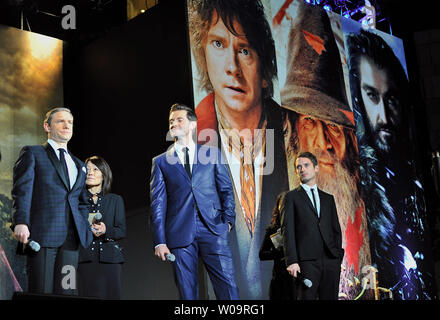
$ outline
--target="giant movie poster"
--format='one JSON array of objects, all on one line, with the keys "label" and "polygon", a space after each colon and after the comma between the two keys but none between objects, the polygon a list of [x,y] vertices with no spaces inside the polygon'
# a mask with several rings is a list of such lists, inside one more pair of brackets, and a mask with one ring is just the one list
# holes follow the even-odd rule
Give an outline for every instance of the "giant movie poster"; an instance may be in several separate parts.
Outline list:
[{"label": "giant movie poster", "polygon": [[[272,275],[273,261],[265,259],[260,251],[266,228],[270,225],[278,194],[300,185],[294,167],[295,156],[302,151],[309,151],[317,155],[319,163],[318,187],[335,197],[342,232],[345,255],[342,262],[339,299],[431,299],[433,278],[425,221],[426,215],[423,197],[423,188],[415,172],[411,135],[411,126],[408,122],[408,84],[402,40],[381,32],[365,31],[359,23],[298,0],[227,0],[221,1],[187,0],[195,110],[198,117],[198,142],[219,146],[227,160],[234,187],[236,203],[236,224],[230,235],[240,299],[267,299]],[[212,10],[214,2],[222,7],[220,14]]]},{"label": "giant movie poster", "polygon": [[13,166],[23,145],[40,144],[46,139],[42,126],[44,115],[51,107],[63,105],[62,58],[62,41],[45,36],[0,25],[0,299],[10,299],[14,291],[25,291],[27,287],[25,272],[25,257],[16,254],[17,241],[13,239],[10,227],[11,222],[12,200],[11,195]]},{"label": "giant movie poster", "polygon": [[335,199],[342,232],[342,243],[345,253],[342,263],[339,297],[345,299],[355,299],[359,293],[362,283],[357,281],[370,273],[371,260],[367,221],[364,204],[361,198],[359,188],[358,153],[353,112],[350,104],[346,82],[348,74],[341,27],[340,16],[306,4],[302,1],[271,1],[273,30],[277,51],[281,105],[288,110],[286,114],[286,149],[290,188],[296,188],[300,182],[295,172],[294,161],[298,152],[309,151],[317,156],[320,168],[318,179],[318,187],[333,195]]},{"label": "giant movie poster", "polygon": [[379,286],[378,295],[398,299],[433,299],[433,273],[430,241],[426,223],[426,209],[424,201],[423,187],[418,177],[414,161],[416,149],[413,136],[414,128],[410,120],[413,116],[411,110],[408,78],[403,43],[400,39],[379,31],[362,29],[359,24],[344,18],[342,22],[349,69],[349,77],[353,107],[356,123],[356,134],[359,148],[360,176],[363,199],[366,207],[369,229],[372,260],[377,271],[377,278]]}]

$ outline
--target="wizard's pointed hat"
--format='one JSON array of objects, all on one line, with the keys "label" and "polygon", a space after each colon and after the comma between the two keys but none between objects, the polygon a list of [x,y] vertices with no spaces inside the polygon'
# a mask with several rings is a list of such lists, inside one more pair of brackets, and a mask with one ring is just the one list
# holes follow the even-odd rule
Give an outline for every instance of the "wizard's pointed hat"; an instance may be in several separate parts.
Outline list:
[{"label": "wizard's pointed hat", "polygon": [[354,127],[351,110],[347,100],[341,60],[328,15],[324,9],[298,2],[296,14],[292,20],[288,43],[286,81],[284,86],[281,90],[281,102],[284,107],[303,114],[307,114],[323,120],[331,121],[349,127]]}]

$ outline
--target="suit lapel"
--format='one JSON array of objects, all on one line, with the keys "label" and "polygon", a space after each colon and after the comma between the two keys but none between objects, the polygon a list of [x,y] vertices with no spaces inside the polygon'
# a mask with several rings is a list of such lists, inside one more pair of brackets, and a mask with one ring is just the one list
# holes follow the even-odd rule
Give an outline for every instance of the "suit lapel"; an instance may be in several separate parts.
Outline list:
[{"label": "suit lapel", "polygon": [[199,160],[198,158],[199,150],[201,146],[199,144],[195,144],[195,151],[193,160],[192,171],[192,177],[194,176],[198,168],[198,164]]},{"label": "suit lapel", "polygon": [[78,188],[77,187],[81,180],[82,182],[82,175],[84,175],[87,173],[82,170],[82,168],[79,159],[72,155],[70,155],[73,160],[74,161],[78,172],[76,180],[72,188],[72,190],[76,188]]},{"label": "suit lapel", "polygon": [[[235,212],[236,218],[234,227],[233,232],[236,243],[233,246],[233,250],[236,250],[238,255],[238,262],[243,269],[247,271],[247,267],[250,251],[252,239],[249,232],[246,222],[245,222],[243,210],[241,205],[240,198],[235,185],[229,163],[227,163],[226,166],[229,172],[231,178],[231,182],[233,187],[235,200]],[[247,273],[243,270],[244,274],[239,276],[247,280]],[[222,156],[226,157],[222,148],[221,150]]]},{"label": "suit lapel", "polygon": [[60,178],[64,184],[68,191],[69,189],[70,191],[70,186],[69,186],[67,181],[64,176],[62,169],[61,164],[56,154],[55,155],[55,150],[47,143],[46,143],[42,146],[44,147],[49,158],[56,170]]},{"label": "suit lapel", "polygon": [[303,200],[307,203],[310,208],[315,214],[316,217],[319,218],[318,214],[315,207],[314,207],[312,202],[307,194],[307,193],[300,185],[299,190],[300,188],[299,193],[303,196]]},{"label": "suit lapel", "polygon": [[325,199],[326,199],[323,195],[321,190],[318,187],[318,193],[320,204],[320,218],[325,214],[325,210],[324,209],[329,207],[329,206],[325,204]]},{"label": "suit lapel", "polygon": [[174,144],[167,152],[167,160],[172,162],[167,162],[171,165],[175,168],[176,168],[178,172],[184,176],[184,177],[190,181],[190,178],[187,173],[184,167],[179,158],[175,149]]}]

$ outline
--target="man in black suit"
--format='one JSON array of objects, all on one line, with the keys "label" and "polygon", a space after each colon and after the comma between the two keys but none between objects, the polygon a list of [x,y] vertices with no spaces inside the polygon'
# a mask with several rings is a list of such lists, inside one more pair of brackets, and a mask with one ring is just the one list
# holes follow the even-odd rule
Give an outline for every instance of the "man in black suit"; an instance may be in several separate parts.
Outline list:
[{"label": "man in black suit", "polygon": [[68,108],[54,108],[47,113],[43,125],[48,137],[47,144],[23,147],[14,167],[12,197],[13,201],[12,218],[12,228],[15,237],[21,244],[27,244],[30,238],[41,245],[41,250],[34,252],[27,250],[27,271],[29,292],[35,293],[76,294],[75,274],[78,262],[78,249],[80,244],[84,247],[88,247],[93,237],[88,222],[88,205],[85,186],[86,172],[85,164],[69,152],[67,145],[73,134],[73,116]]},{"label": "man in black suit", "polygon": [[342,236],[335,203],[333,196],[317,188],[316,180],[319,169],[317,158],[311,152],[301,152],[295,162],[296,172],[301,182],[299,187],[288,192],[285,197],[285,203],[282,222],[282,231],[287,269],[288,273],[295,278],[306,278],[312,281],[312,287],[300,286],[299,297],[304,300],[337,300],[338,298],[341,264],[344,253],[342,246]]}]

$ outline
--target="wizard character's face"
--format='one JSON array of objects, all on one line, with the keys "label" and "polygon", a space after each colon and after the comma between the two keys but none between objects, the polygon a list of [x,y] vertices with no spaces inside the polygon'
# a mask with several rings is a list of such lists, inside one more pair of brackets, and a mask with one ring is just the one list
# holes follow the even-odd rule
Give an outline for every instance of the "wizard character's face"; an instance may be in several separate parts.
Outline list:
[{"label": "wizard character's face", "polygon": [[346,140],[342,126],[328,121],[321,120],[305,114],[299,114],[299,118],[296,122],[296,130],[301,151],[309,151],[317,156],[320,168],[324,175],[329,175],[333,177],[336,175],[335,166],[343,161],[346,153]]},{"label": "wizard character's face", "polygon": [[233,26],[237,35],[232,34],[225,25],[220,17],[214,12],[211,25],[207,34],[205,46],[206,61],[209,78],[214,90],[216,103],[221,110],[229,110],[230,112],[245,112],[257,107],[261,107],[262,99],[262,89],[266,87],[268,83],[261,77],[259,58],[255,50],[251,48],[240,24],[235,20]]},{"label": "wizard character's face", "polygon": [[361,95],[372,134],[372,138],[378,150],[383,153],[389,153],[397,138],[397,130],[400,124],[400,103],[397,97],[397,93],[398,89],[390,75],[385,69],[380,69],[369,57],[362,57],[360,61],[360,81]]}]

